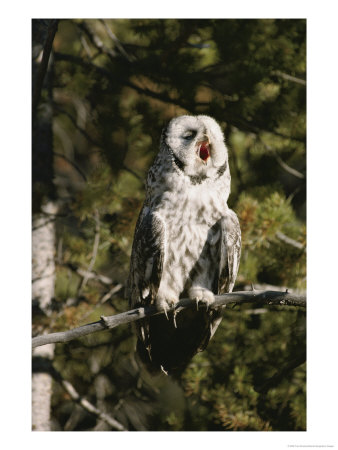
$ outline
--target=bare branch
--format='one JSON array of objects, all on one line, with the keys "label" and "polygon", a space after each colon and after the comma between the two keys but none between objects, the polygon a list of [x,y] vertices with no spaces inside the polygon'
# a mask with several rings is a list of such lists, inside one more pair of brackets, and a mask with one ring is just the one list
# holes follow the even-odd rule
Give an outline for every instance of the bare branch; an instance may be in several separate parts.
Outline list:
[{"label": "bare branch", "polygon": [[123,285],[119,283],[118,284],[114,286],[106,293],[101,297],[92,310],[88,311],[81,317],[81,321],[86,319],[88,316],[92,314],[94,310],[101,306],[112,297],[112,296],[123,288]]},{"label": "bare branch", "polygon": [[118,284],[114,286],[105,294],[102,297],[95,306],[95,308],[103,304],[108,300],[116,293],[120,291],[123,287],[124,286],[120,283],[118,283]]},{"label": "bare branch", "polygon": [[301,179],[305,179],[305,175],[300,172],[297,170],[291,167],[287,164],[282,159],[279,155],[276,150],[269,145],[265,144],[261,138],[260,141],[269,152],[273,153],[274,156],[279,165],[286,171],[296,177]]},{"label": "bare branch", "polygon": [[122,424],[115,419],[109,415],[100,410],[86,399],[79,394],[71,383],[63,378],[61,374],[52,366],[50,362],[44,362],[46,371],[50,372],[54,379],[59,382],[66,392],[68,393],[72,400],[79,404],[83,409],[96,416],[105,422],[109,425],[115,430],[122,431],[128,431]]},{"label": "bare branch", "polygon": [[[101,320],[93,323],[88,324],[66,331],[38,336],[33,338],[32,343],[33,348],[51,343],[67,342],[89,334],[113,328],[117,326],[155,315],[164,314],[164,310],[160,310],[154,305],[142,307],[107,317],[101,316]],[[247,303],[254,304],[257,306],[268,305],[275,305],[301,307],[306,307],[306,296],[288,292],[274,291],[241,291],[215,296],[215,301],[211,308],[217,308],[224,307],[228,305],[239,305]],[[189,299],[181,299],[176,306],[169,310],[178,312],[185,308],[196,307],[196,302]],[[201,304],[200,308],[204,307]]]},{"label": "bare branch", "polygon": [[278,70],[274,71],[273,70],[272,74],[277,76],[288,81],[289,81],[306,86],[306,80],[293,76],[290,75]]},{"label": "bare branch", "polygon": [[304,177],[306,176],[297,170],[291,167],[282,160],[279,155],[275,152],[275,157],[280,166],[289,173],[293,175],[298,178],[302,179],[306,178]]},{"label": "bare branch", "polygon": [[293,239],[287,236],[283,233],[278,231],[277,233],[276,231],[276,237],[287,244],[292,246],[301,250],[304,248],[304,245]]}]

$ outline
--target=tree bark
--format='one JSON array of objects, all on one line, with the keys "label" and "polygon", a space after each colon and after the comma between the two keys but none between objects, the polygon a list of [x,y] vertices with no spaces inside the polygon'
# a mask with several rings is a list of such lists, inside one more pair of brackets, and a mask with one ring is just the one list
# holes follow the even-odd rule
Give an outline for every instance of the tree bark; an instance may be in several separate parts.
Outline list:
[{"label": "tree bark", "polygon": [[[32,296],[33,300],[46,315],[49,315],[51,303],[54,296],[55,270],[55,261],[54,257],[55,249],[55,226],[54,222],[51,218],[50,214],[56,213],[56,207],[53,202],[49,202],[43,208],[45,213],[36,214],[33,219],[32,248],[32,273],[33,277],[32,290]],[[47,373],[34,373],[32,377],[32,430],[50,430],[50,411],[52,391],[52,377]],[[50,344],[44,347],[36,349],[33,353],[33,357],[46,358],[52,361],[54,354],[54,344]]]},{"label": "tree bark", "polygon": [[[50,57],[53,39],[56,31],[57,21],[53,20],[33,19],[32,24],[32,90],[33,94],[32,103],[32,171],[33,193],[32,268],[32,295],[33,305],[39,308],[41,312],[48,316],[51,309],[51,303],[54,296],[55,270],[55,216],[57,209],[53,176],[52,101],[52,73],[50,61]],[[50,416],[52,389],[52,376],[46,372],[34,372],[32,376],[32,430],[46,431],[51,429]],[[51,344],[33,351],[33,358],[53,360],[55,345]],[[46,91],[47,95],[45,100],[39,104],[42,88]]]}]

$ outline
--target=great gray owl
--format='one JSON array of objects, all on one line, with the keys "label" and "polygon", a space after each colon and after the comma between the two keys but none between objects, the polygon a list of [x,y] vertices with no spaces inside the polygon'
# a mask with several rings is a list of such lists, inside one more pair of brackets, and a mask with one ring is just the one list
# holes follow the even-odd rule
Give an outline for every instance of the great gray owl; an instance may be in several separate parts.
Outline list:
[{"label": "great gray owl", "polygon": [[[232,291],[237,274],[240,259],[241,239],[240,227],[236,214],[228,208],[227,202],[230,191],[230,173],[228,163],[228,154],[221,129],[215,120],[205,115],[192,116],[184,115],[173,119],[162,132],[160,150],[148,174],[146,188],[146,198],[136,225],[128,284],[129,305],[134,308],[155,303],[159,309],[167,310],[178,302],[180,298],[188,297],[196,301],[196,308],[187,308],[172,318],[166,314],[157,315],[136,322],[138,337],[137,350],[143,362],[151,369],[160,369],[174,376],[181,373],[195,354],[205,349],[221,320],[221,311],[208,307],[214,300],[214,294]],[[208,306],[199,307],[203,303]]]}]

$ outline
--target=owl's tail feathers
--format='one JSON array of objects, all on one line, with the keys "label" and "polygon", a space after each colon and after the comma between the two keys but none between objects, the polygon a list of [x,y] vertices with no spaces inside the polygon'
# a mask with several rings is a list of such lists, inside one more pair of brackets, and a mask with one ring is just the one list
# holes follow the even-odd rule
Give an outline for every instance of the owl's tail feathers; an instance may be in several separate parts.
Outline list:
[{"label": "owl's tail feathers", "polygon": [[[204,309],[195,310],[193,309],[187,309],[180,312],[176,318],[175,323],[168,321],[164,315],[155,316],[150,318],[146,321],[136,325],[138,332],[137,352],[140,359],[150,373],[163,372],[175,378],[179,378],[189,364],[194,355],[198,352],[204,350],[210,339],[215,312],[208,312]],[[144,327],[144,333],[140,332]]]},{"label": "owl's tail feathers", "polygon": [[190,361],[190,357],[184,364],[179,365],[181,366],[174,367],[165,360],[152,357],[152,352],[146,348],[144,343],[140,338],[137,341],[136,351],[138,359],[150,374],[154,375],[158,375],[163,372],[165,375],[169,375],[176,379],[179,379],[182,373],[183,373]]}]

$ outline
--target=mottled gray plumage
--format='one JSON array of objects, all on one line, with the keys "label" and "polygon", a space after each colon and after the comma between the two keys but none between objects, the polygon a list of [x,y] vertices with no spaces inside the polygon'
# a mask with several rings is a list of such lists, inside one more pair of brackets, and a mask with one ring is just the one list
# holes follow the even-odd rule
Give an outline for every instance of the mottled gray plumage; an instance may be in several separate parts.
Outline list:
[{"label": "mottled gray plumage", "polygon": [[[130,307],[135,307],[154,303],[161,309],[167,309],[178,302],[180,297],[187,297],[208,305],[214,301],[214,294],[232,291],[239,266],[241,242],[240,229],[236,214],[228,208],[227,201],[230,191],[230,173],[228,163],[228,154],[220,127],[212,117],[200,116],[181,116],[172,120],[162,132],[160,150],[148,174],[146,198],[136,226],[128,285]],[[174,375],[181,373],[194,355],[205,348],[221,320],[221,312],[215,309],[197,308],[181,311],[174,319],[161,315],[137,322],[138,342],[138,353],[149,368],[160,369]]]}]

